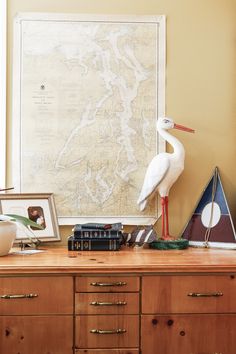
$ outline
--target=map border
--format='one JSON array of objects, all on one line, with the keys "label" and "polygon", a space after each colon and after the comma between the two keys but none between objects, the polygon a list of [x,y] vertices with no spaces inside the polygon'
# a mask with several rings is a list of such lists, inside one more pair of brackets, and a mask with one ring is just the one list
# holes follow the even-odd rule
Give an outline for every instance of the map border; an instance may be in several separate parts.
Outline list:
[{"label": "map border", "polygon": [[[21,138],[22,134],[21,119],[21,89],[22,75],[21,64],[22,42],[22,32],[21,27],[22,21],[47,21],[51,20],[60,21],[116,22],[121,22],[126,24],[141,23],[152,23],[157,24],[159,29],[157,35],[157,40],[159,45],[158,50],[157,87],[157,118],[165,115],[165,76],[166,54],[166,20],[165,15],[150,16],[116,15],[73,14],[45,13],[27,13],[19,13],[16,17],[14,23],[14,37],[13,60],[13,97],[12,140],[12,178],[15,191],[21,193],[22,174],[21,167]],[[104,220],[111,222],[121,221],[123,224],[134,225],[154,224],[159,215],[159,207],[158,209],[158,215],[142,216],[109,216],[104,217],[98,216],[58,216],[59,225],[73,225],[77,223],[89,222],[93,221],[98,222],[104,222]],[[161,152],[165,151],[165,141],[159,137],[158,140],[157,152]]]}]

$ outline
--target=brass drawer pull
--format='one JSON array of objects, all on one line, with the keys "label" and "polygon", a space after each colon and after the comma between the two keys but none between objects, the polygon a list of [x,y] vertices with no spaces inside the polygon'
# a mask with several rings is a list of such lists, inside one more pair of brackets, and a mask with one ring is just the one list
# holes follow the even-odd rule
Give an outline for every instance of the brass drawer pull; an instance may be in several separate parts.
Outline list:
[{"label": "brass drawer pull", "polygon": [[110,330],[105,330],[94,329],[90,330],[90,333],[97,334],[121,334],[126,333],[126,329],[122,329]]},{"label": "brass drawer pull", "polygon": [[11,294],[7,294],[5,295],[0,295],[0,298],[3,299],[22,299],[26,298],[30,299],[33,298],[38,297],[38,294],[17,294],[9,295]]},{"label": "brass drawer pull", "polygon": [[89,284],[92,286],[104,287],[113,286],[123,286],[128,284],[125,282],[113,282],[109,283],[97,282],[93,282]]},{"label": "brass drawer pull", "polygon": [[123,301],[111,302],[102,302],[94,301],[90,303],[90,305],[97,306],[123,306],[127,305],[127,302]]},{"label": "brass drawer pull", "polygon": [[188,296],[195,297],[218,297],[223,296],[223,293],[221,292],[214,292],[216,293],[212,292],[214,293],[189,293]]}]

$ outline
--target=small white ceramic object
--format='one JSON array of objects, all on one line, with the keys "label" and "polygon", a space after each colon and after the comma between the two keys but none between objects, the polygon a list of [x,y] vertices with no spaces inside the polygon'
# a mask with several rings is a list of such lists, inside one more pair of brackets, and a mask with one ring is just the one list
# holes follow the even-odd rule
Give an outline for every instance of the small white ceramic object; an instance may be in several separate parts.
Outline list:
[{"label": "small white ceramic object", "polygon": [[11,221],[0,221],[0,256],[3,256],[8,254],[12,246],[16,236],[17,224]]}]

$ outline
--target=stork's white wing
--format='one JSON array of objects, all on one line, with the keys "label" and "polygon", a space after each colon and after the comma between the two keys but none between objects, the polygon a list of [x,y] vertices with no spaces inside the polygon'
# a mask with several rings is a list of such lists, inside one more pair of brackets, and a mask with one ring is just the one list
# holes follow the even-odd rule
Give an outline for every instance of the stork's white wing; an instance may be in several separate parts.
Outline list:
[{"label": "stork's white wing", "polygon": [[168,156],[166,153],[165,153],[157,155],[153,158],[148,167],[145,176],[144,181],[140,195],[137,202],[140,206],[141,208],[141,203],[149,197],[156,189],[165,176],[169,168],[170,164]]}]

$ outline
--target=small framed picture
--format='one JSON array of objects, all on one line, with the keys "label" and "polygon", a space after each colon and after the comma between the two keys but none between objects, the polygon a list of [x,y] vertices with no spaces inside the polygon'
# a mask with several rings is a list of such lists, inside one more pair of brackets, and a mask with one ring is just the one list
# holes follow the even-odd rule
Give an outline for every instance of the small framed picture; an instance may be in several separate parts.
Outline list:
[{"label": "small framed picture", "polygon": [[[0,195],[0,214],[13,214],[23,216],[28,218],[41,226],[41,229],[31,227],[31,229],[35,235],[35,237],[41,241],[55,241],[60,240],[59,230],[55,205],[54,198],[52,193],[34,194],[22,194],[4,194]],[[17,233],[15,242],[20,242],[28,238],[27,233],[24,227],[18,227]]]}]

